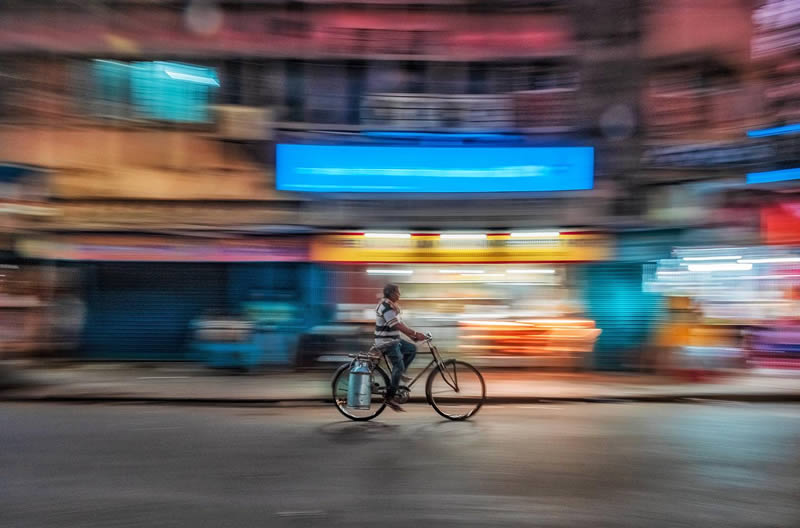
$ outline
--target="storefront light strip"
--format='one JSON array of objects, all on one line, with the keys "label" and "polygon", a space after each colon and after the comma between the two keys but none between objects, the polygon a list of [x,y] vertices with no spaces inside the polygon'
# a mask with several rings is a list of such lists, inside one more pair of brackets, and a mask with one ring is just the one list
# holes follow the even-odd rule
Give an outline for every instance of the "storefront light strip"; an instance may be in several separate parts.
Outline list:
[{"label": "storefront light strip", "polygon": [[556,238],[560,236],[560,231],[538,231],[536,232],[511,232],[510,235],[513,238]]},{"label": "storefront light strip", "polygon": [[800,262],[800,257],[776,257],[772,258],[767,258],[745,259],[740,260],[737,262],[744,264],[780,263],[785,263]]},{"label": "storefront light strip", "polygon": [[488,326],[501,326],[516,327],[525,326],[524,324],[515,322],[496,321],[478,320],[464,320],[458,322],[469,325]]},{"label": "storefront light strip", "polygon": [[376,238],[399,239],[411,239],[411,233],[384,233],[368,232],[363,235],[366,238]]},{"label": "storefront light strip", "polygon": [[800,168],[793,168],[789,169],[785,169],[762,172],[747,173],[746,177],[746,184],[752,184],[771,183],[775,182],[788,181],[800,179]]},{"label": "storefront light strip", "polygon": [[198,75],[179,72],[168,69],[164,69],[164,73],[169,77],[176,80],[180,80],[214,86],[219,87],[220,85],[218,81],[212,77],[208,76]]},{"label": "storefront light strip", "polygon": [[752,264],[728,263],[720,263],[718,264],[690,264],[688,267],[689,271],[694,272],[703,272],[726,271],[748,271],[752,269]]},{"label": "storefront light strip", "polygon": [[487,239],[487,234],[469,233],[451,233],[449,234],[441,234],[440,237],[441,239],[462,240],[472,240]]},{"label": "storefront light strip", "polygon": [[414,270],[395,269],[367,269],[367,273],[373,275],[412,275]]},{"label": "storefront light strip", "polygon": [[796,279],[800,278],[800,274],[778,274],[774,275],[747,275],[735,277],[721,277],[717,280],[771,280],[792,279]]},{"label": "storefront light strip", "polygon": [[707,261],[730,260],[735,260],[742,259],[742,255],[732,255],[730,256],[714,256],[692,257],[683,257],[683,260],[688,261]]},{"label": "storefront light strip", "polygon": [[509,269],[505,271],[510,274],[555,274],[557,270],[551,269]]},{"label": "storefront light strip", "polygon": [[787,134],[796,132],[800,132],[800,124],[792,124],[783,126],[764,129],[754,130],[747,131],[747,136],[754,138],[773,136]]},{"label": "storefront light strip", "polygon": [[541,319],[522,319],[518,321],[522,323],[535,324],[547,324],[551,325],[564,324],[582,325],[589,326],[594,326],[594,321],[586,319],[564,319],[545,318]]}]

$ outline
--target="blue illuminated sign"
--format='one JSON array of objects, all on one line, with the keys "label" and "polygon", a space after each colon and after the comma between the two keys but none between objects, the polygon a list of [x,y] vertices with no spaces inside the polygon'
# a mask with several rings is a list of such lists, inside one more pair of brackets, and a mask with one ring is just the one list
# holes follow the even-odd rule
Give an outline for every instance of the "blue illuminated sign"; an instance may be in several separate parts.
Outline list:
[{"label": "blue illuminated sign", "polygon": [[478,193],[587,190],[593,187],[594,151],[592,147],[435,147],[278,144],[277,149],[276,186],[278,190],[312,192],[343,193]]},{"label": "blue illuminated sign", "polygon": [[792,124],[783,126],[757,130],[752,130],[747,132],[747,136],[756,138],[763,137],[775,136],[800,132],[800,124]]},{"label": "blue illuminated sign", "polygon": [[787,169],[763,172],[749,173],[746,177],[746,182],[749,184],[755,184],[788,181],[800,179],[800,168],[794,168],[792,169]]}]

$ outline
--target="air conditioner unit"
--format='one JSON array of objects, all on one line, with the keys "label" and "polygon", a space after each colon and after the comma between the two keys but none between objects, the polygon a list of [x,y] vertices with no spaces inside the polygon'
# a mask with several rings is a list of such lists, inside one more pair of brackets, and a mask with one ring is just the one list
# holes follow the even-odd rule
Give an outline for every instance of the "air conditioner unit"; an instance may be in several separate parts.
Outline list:
[{"label": "air conditioner unit", "polygon": [[254,107],[238,105],[218,105],[214,107],[217,126],[217,138],[233,140],[267,140],[272,138],[273,132],[273,113],[271,108]]}]

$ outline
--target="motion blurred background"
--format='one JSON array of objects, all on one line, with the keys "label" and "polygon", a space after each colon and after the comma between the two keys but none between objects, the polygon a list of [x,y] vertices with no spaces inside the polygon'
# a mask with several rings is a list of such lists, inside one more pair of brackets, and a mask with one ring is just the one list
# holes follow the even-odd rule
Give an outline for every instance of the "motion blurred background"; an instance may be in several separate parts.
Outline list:
[{"label": "motion blurred background", "polygon": [[0,8],[0,344],[2,358],[135,361],[191,361],[215,367],[326,368],[371,342],[377,296],[386,281],[400,283],[407,323],[435,334],[448,352],[484,366],[647,371],[682,373],[800,368],[800,91],[800,4],[791,0],[189,0],[5,0]]}]

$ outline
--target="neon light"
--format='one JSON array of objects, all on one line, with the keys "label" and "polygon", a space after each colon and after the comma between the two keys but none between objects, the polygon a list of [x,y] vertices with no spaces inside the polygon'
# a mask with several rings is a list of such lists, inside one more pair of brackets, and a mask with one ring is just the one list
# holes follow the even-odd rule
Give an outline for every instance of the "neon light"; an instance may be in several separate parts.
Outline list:
[{"label": "neon light", "polygon": [[688,261],[704,261],[727,260],[735,260],[742,259],[742,255],[737,255],[735,256],[719,256],[697,257],[683,257],[683,260]]},{"label": "neon light", "polygon": [[407,239],[411,238],[411,234],[407,233],[382,233],[368,232],[363,235],[366,238],[374,238],[397,239]]},{"label": "neon light", "polygon": [[367,274],[378,275],[412,275],[414,270],[391,269],[367,269]]},{"label": "neon light", "polygon": [[764,129],[747,131],[747,136],[755,138],[772,136],[788,134],[796,132],[800,132],[800,124],[792,124],[783,126]]},{"label": "neon light", "polygon": [[538,232],[511,232],[510,235],[513,238],[555,238],[560,236],[560,232],[556,231],[542,231]]},{"label": "neon light", "polygon": [[488,235],[484,234],[478,234],[474,233],[470,234],[466,233],[454,233],[452,234],[441,234],[440,237],[441,239],[464,240],[473,240],[486,239]]},{"label": "neon light", "polygon": [[746,179],[746,183],[749,184],[768,183],[773,182],[788,181],[800,178],[800,168],[789,169],[752,173],[747,174]]},{"label": "neon light", "polygon": [[525,326],[523,323],[513,322],[496,321],[476,320],[463,320],[458,323],[470,325],[487,326],[503,326],[516,327]]},{"label": "neon light", "polygon": [[180,80],[219,87],[220,85],[218,81],[212,77],[178,72],[165,68],[164,73],[169,77],[176,80]]},{"label": "neon light", "polygon": [[276,184],[277,190],[340,193],[482,193],[586,190],[593,187],[594,150],[590,147],[508,147],[341,145],[277,144]]},{"label": "neon light", "polygon": [[593,321],[584,319],[560,319],[545,318],[541,319],[522,319],[518,321],[525,323],[555,324],[570,324],[589,325],[593,326],[594,325]]},{"label": "neon light", "polygon": [[732,271],[748,271],[752,269],[752,264],[728,263],[723,263],[719,264],[690,264],[688,267],[689,271],[694,272]]},{"label": "neon light", "polygon": [[774,257],[772,258],[743,259],[738,261],[740,263],[761,264],[762,263],[787,263],[800,262],[800,257]]}]

